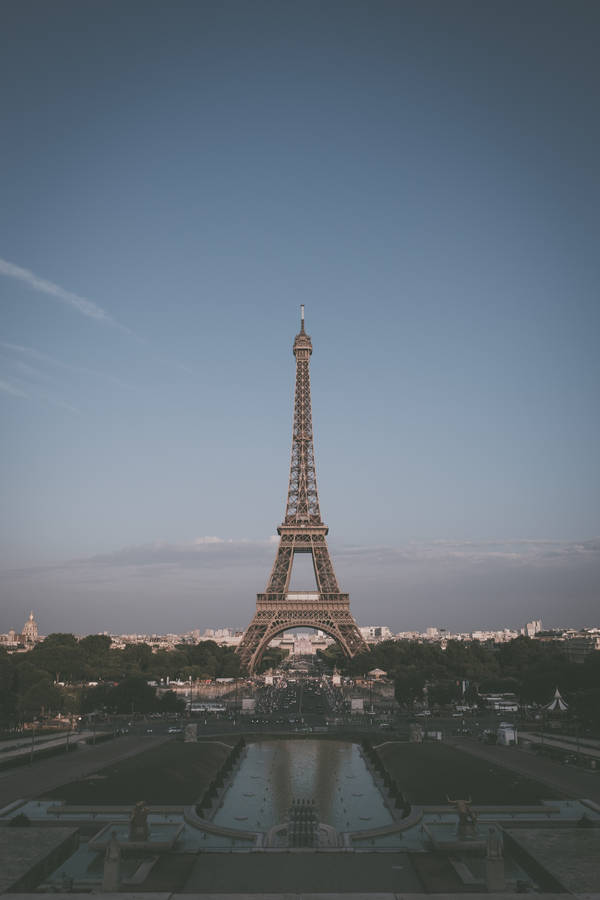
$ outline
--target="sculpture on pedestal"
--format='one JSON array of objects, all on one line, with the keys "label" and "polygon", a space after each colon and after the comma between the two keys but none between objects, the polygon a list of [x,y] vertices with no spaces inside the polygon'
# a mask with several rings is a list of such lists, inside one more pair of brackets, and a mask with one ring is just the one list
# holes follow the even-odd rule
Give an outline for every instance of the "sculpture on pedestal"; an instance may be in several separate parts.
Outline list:
[{"label": "sculpture on pedestal", "polygon": [[455,806],[458,816],[457,832],[460,838],[464,839],[475,836],[477,820],[477,814],[471,808],[472,799],[461,799],[453,800],[447,795],[447,801]]},{"label": "sculpture on pedestal", "polygon": [[138,801],[135,806],[132,812],[129,823],[129,842],[144,841],[148,841],[149,829],[147,821],[148,815],[148,811],[144,801]]}]

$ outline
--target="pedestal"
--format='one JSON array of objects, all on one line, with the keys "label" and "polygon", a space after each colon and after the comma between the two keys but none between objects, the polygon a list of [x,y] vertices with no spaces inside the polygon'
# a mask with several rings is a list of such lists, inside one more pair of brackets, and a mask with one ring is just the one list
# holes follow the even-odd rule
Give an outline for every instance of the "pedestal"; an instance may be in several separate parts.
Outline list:
[{"label": "pedestal", "polygon": [[488,858],[486,860],[486,883],[487,891],[491,893],[501,892],[505,890],[505,870],[503,858]]},{"label": "pedestal", "polygon": [[102,888],[103,892],[118,892],[120,888],[121,872],[121,849],[119,843],[116,839],[113,831],[113,836],[107,846],[104,861]]}]

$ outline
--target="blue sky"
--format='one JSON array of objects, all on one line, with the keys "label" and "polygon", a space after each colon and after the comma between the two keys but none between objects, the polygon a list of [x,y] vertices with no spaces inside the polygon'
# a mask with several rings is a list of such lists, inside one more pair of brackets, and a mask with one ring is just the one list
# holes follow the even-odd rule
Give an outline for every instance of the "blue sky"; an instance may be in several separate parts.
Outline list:
[{"label": "blue sky", "polygon": [[468,629],[543,617],[548,624],[597,622],[600,566],[598,472],[600,123],[598,114],[600,9],[589,2],[415,2],[343,3],[21,2],[6,3],[0,45],[2,121],[0,414],[3,422],[0,631],[19,626],[32,606],[43,630],[160,630],[246,624],[268,576],[287,489],[294,367],[291,346],[303,302],[314,347],[311,375],[319,492],[336,569],[357,618],[403,630],[435,624]]}]

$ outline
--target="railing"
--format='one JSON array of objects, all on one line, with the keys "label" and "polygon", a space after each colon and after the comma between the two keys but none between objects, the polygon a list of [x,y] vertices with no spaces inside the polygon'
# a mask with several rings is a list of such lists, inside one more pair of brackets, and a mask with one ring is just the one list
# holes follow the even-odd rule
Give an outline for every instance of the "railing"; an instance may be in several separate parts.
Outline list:
[{"label": "railing", "polygon": [[288,592],[286,593],[269,593],[257,594],[257,604],[260,606],[275,606],[284,607],[289,604],[291,606],[301,605],[310,608],[317,608],[325,610],[330,609],[349,609],[349,594],[336,593]]}]

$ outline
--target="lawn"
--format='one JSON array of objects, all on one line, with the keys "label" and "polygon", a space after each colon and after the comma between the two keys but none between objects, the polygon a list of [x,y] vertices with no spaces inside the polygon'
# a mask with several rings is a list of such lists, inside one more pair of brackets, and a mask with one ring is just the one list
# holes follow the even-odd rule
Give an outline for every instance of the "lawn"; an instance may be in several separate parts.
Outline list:
[{"label": "lawn", "polygon": [[[191,743],[172,741],[110,765],[91,776],[62,786],[44,795],[48,798],[62,799],[71,804],[132,804],[139,800],[155,805],[190,805],[198,800],[226,757],[229,750],[222,744],[205,742]],[[561,796],[544,785],[444,744],[431,742],[421,744],[389,743],[378,751],[383,761],[410,803],[425,804],[446,803],[446,795],[455,798],[471,797],[475,804],[527,804]]]},{"label": "lawn", "polygon": [[219,743],[189,743],[172,741],[110,765],[91,776],[62,786],[44,795],[44,799],[52,798],[64,800],[72,804],[131,804],[141,800],[153,805],[189,805],[198,800],[229,752],[227,747]]},{"label": "lawn", "polygon": [[411,803],[424,804],[445,803],[447,794],[453,799],[471,797],[475,804],[525,804],[536,803],[542,799],[551,799],[561,796],[545,785],[446,745],[434,742],[419,744],[403,743],[389,744],[378,751],[390,774]]}]

